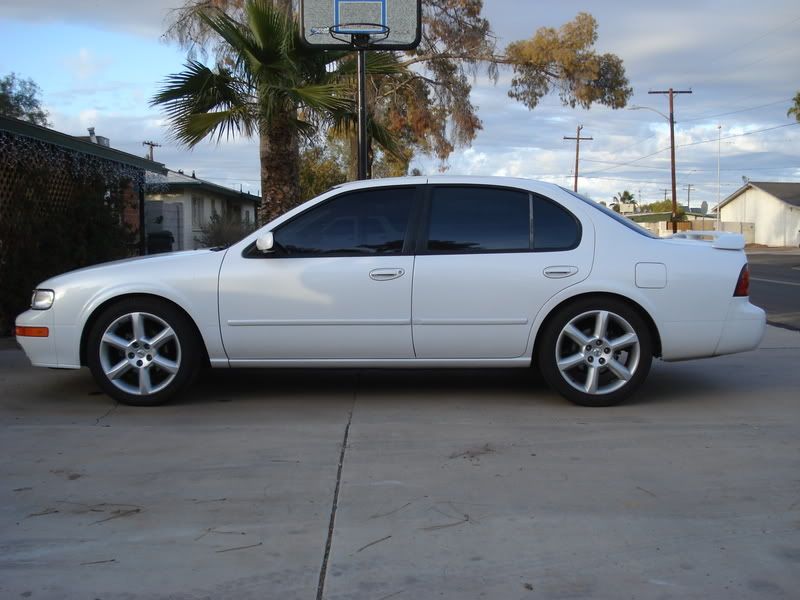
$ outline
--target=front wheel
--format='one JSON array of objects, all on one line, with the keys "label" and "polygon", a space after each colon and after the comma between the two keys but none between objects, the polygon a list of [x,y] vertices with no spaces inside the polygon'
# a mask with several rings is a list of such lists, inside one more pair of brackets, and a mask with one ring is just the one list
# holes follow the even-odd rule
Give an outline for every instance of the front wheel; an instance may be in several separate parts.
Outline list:
[{"label": "front wheel", "polygon": [[196,376],[200,363],[199,341],[190,320],[180,311],[165,302],[148,298],[133,298],[118,302],[105,309],[94,323],[87,339],[87,363],[97,383],[108,395],[124,404],[139,406],[156,406],[164,403],[186,386]]},{"label": "front wheel", "polygon": [[566,398],[579,405],[598,407],[618,404],[631,395],[646,377],[652,363],[652,342],[649,329],[638,312],[620,300],[587,298],[568,305],[560,310],[546,324],[538,350],[540,370],[548,384]]}]

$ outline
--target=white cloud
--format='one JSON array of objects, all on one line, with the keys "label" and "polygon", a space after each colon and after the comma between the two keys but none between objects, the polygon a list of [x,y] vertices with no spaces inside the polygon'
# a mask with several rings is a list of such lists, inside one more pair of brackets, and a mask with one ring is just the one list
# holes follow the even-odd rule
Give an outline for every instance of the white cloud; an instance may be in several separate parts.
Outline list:
[{"label": "white cloud", "polygon": [[64,60],[64,64],[75,77],[80,80],[88,80],[93,78],[112,63],[109,59],[96,57],[86,48],[81,48],[77,53],[67,57]]}]

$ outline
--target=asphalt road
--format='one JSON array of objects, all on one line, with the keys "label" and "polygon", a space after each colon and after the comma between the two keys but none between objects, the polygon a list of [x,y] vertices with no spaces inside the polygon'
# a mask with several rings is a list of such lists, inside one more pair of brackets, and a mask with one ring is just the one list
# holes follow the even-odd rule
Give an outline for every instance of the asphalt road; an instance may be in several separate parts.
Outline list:
[{"label": "asphalt road", "polygon": [[800,333],[770,326],[759,351],[686,363],[657,363],[633,401],[615,408],[587,409],[571,405],[545,388],[531,371],[215,371],[173,405],[147,409],[116,405],[98,391],[87,371],[35,370],[10,343],[0,347],[0,598],[134,600],[236,599],[329,600],[648,598],[684,600],[736,600],[797,598],[800,582]]},{"label": "asphalt road", "polygon": [[768,321],[772,324],[793,329],[800,330],[800,251],[776,253],[759,252],[748,253],[751,276],[750,301],[766,310]]}]

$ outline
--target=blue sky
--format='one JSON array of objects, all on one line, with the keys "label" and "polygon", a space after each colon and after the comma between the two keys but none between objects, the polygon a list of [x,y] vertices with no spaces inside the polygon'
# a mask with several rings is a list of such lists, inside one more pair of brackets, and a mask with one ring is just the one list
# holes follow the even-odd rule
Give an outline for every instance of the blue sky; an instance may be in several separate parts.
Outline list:
[{"label": "blue sky", "polygon": [[[484,9],[502,46],[511,41],[528,37],[540,26],[558,26],[582,11],[590,11],[599,21],[598,50],[620,55],[635,93],[631,103],[667,112],[667,97],[648,95],[647,90],[670,87],[693,90],[693,94],[676,98],[679,199],[685,202],[686,185],[692,183],[692,205],[704,200],[713,206],[717,197],[717,124],[724,139],[720,151],[722,198],[742,184],[742,175],[760,181],[800,180],[800,128],[785,114],[800,84],[800,6],[795,1],[769,0],[759,3],[739,1],[676,0],[671,3],[597,0],[552,2],[487,0]],[[43,99],[55,129],[82,136],[90,126],[111,139],[112,146],[136,154],[144,154],[143,140],[152,139],[165,145],[156,149],[156,159],[173,169],[196,170],[199,176],[236,188],[258,190],[258,150],[254,141],[234,140],[220,144],[204,143],[191,151],[168,142],[162,114],[147,103],[166,75],[180,71],[186,52],[160,39],[170,10],[180,0],[154,0],[93,2],[89,0],[20,2],[0,1],[0,75],[12,71],[35,80],[43,90]],[[449,173],[535,177],[571,186],[575,144],[563,140],[579,123],[593,140],[582,145],[579,189],[598,200],[608,200],[617,192],[627,188],[646,202],[664,198],[663,189],[669,187],[668,127],[662,117],[648,110],[570,109],[551,96],[532,112],[507,97],[510,74],[504,71],[496,85],[479,72],[474,83],[473,100],[485,127],[471,147],[458,149],[449,160]],[[437,161],[421,157],[415,164],[428,174],[437,172]],[[748,136],[741,133],[778,127]]]}]

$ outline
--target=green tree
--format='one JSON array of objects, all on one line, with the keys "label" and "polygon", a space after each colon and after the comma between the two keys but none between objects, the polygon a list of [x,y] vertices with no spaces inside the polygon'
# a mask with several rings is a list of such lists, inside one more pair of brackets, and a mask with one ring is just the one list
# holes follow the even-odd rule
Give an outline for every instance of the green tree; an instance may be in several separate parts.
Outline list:
[{"label": "green tree", "polygon": [[[399,141],[401,152],[392,152],[374,171],[407,172],[409,163],[416,153],[436,156],[444,164],[456,147],[469,145],[483,126],[471,99],[472,80],[483,67],[496,82],[501,68],[512,69],[513,77],[508,94],[532,110],[546,94],[557,92],[564,105],[587,107],[597,103],[616,108],[624,107],[632,92],[621,59],[612,54],[599,54],[593,49],[597,38],[597,23],[591,15],[582,13],[559,29],[541,27],[528,39],[512,43],[503,51],[499,50],[489,21],[482,16],[483,0],[423,0],[422,41],[416,50],[398,54],[402,65],[410,68],[403,73],[373,74],[370,78],[368,101],[373,121],[380,124]],[[211,52],[221,57],[230,56],[230,49],[202,16],[212,4],[239,22],[246,19],[246,4],[241,0],[185,0],[183,6],[174,11],[165,37],[177,41],[192,54]],[[349,123],[338,129],[341,136],[349,135],[354,147],[354,127]],[[291,0],[274,0],[284,10],[291,10]],[[373,153],[381,161],[380,152]]]},{"label": "green tree", "polygon": [[800,121],[800,91],[798,91],[793,99],[793,106],[790,107],[787,113],[787,116],[794,116],[797,121]]},{"label": "green tree", "polygon": [[347,181],[347,169],[342,159],[343,154],[334,142],[330,144],[310,144],[301,151],[299,175],[301,200],[306,200],[314,197],[326,191],[332,187]]},{"label": "green tree", "polygon": [[47,119],[48,113],[41,106],[40,95],[41,91],[38,85],[31,79],[21,79],[13,72],[0,79],[0,115],[28,121],[37,125],[46,127],[50,125]]},{"label": "green tree", "polygon": [[[672,202],[670,199],[655,202],[645,205],[641,207],[644,212],[650,212],[655,213],[664,212],[671,213],[672,209]],[[684,210],[679,204],[677,210],[679,216],[684,214]]]}]

